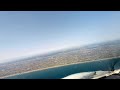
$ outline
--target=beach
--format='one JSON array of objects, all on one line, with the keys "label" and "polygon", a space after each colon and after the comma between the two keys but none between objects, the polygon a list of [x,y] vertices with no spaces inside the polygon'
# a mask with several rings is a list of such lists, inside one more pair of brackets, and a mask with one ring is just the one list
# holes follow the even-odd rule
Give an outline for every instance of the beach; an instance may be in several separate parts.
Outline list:
[{"label": "beach", "polygon": [[[91,71],[104,70],[102,71],[106,70],[110,71],[112,69],[111,66],[114,62],[114,61],[119,60],[120,60],[120,58],[115,58],[109,59],[111,58],[107,59],[109,58],[105,59],[103,59],[95,61],[96,60],[81,63],[77,63],[69,65],[65,65],[59,66],[48,68],[41,70],[34,70],[32,71],[19,74],[11,75],[12,76],[3,77],[1,78],[6,78],[10,79],[8,78],[14,78],[12,79],[19,78],[17,79],[22,78],[20,79],[24,78],[22,79],[26,78],[31,79],[29,78],[33,79],[31,78],[35,79],[33,78],[38,79],[42,79],[43,77],[43,79],[47,78],[51,79],[51,78],[55,79],[54,78],[56,79],[64,77],[70,74],[81,72]],[[102,67],[99,66],[103,65],[102,66]],[[58,75],[57,76],[57,77],[54,76]],[[50,73],[53,72],[55,73]],[[47,76],[48,75],[50,76]]]}]

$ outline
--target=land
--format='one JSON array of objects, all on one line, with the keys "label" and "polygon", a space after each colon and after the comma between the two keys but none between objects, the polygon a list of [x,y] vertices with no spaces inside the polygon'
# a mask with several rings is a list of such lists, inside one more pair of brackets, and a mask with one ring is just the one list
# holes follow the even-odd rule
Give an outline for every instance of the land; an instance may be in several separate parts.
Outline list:
[{"label": "land", "polygon": [[57,52],[51,54],[41,55],[30,57],[20,60],[18,60],[14,61],[1,64],[0,65],[0,77],[2,77],[15,74],[20,73],[22,73],[36,70],[40,69],[38,70],[43,70],[45,68],[49,68],[58,66],[71,64],[76,63],[84,62],[93,60],[97,60],[107,58],[119,57],[120,55],[120,40],[114,40],[116,41],[102,42],[104,43],[93,44],[82,47],[77,48],[68,50],[65,50]]}]

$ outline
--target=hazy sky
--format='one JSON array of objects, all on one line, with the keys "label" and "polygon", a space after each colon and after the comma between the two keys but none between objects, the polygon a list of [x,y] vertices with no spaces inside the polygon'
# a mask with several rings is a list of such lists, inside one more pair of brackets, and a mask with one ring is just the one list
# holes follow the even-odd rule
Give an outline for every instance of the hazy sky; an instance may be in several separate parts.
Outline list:
[{"label": "hazy sky", "polygon": [[0,11],[0,63],[3,62],[9,61],[13,58],[18,58],[22,56],[27,56],[32,55],[45,53],[53,50],[57,50],[65,48],[68,48],[76,46],[80,46],[92,43],[100,42],[108,40],[111,40],[120,39],[120,12],[118,11],[108,12],[110,11],[68,11],[40,11],[29,11],[31,12],[25,11]]}]

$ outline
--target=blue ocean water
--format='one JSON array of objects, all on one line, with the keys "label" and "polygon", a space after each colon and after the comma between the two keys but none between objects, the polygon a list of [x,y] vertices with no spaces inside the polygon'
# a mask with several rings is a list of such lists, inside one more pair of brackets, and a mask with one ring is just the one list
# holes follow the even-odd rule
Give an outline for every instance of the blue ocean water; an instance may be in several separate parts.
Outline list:
[{"label": "blue ocean water", "polygon": [[120,58],[116,58],[112,59],[102,60],[98,60],[91,62],[81,63],[77,64],[64,66],[52,68],[38,71],[35,71],[27,73],[17,75],[8,77],[5,79],[58,79],[62,78],[71,74],[83,72],[96,71],[101,70],[106,71],[110,71],[115,69],[119,69],[120,67]]}]

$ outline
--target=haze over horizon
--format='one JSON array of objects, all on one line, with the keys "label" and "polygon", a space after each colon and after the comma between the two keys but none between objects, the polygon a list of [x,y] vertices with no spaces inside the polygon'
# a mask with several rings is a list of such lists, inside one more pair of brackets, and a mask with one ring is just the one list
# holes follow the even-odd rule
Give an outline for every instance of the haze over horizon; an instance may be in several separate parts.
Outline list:
[{"label": "haze over horizon", "polygon": [[1,11],[0,14],[0,43],[1,41],[0,48],[0,63],[6,62],[12,60],[12,58],[16,58],[24,56],[29,56],[33,55],[46,53],[52,51],[78,46],[81,46],[94,43],[102,42],[110,40],[113,40],[120,39],[120,12],[118,11],[5,11]]}]

